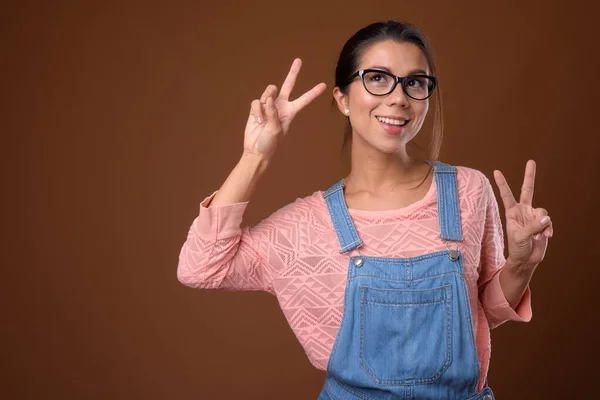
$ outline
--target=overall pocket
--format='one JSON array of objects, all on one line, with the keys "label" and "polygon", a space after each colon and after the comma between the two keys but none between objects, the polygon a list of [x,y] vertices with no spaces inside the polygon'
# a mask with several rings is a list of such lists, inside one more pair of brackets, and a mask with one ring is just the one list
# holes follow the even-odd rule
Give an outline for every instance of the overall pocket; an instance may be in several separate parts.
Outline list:
[{"label": "overall pocket", "polygon": [[403,385],[432,383],[443,374],[452,361],[452,289],[450,285],[423,290],[400,290],[380,289],[360,286],[360,333],[359,364],[377,385]]}]

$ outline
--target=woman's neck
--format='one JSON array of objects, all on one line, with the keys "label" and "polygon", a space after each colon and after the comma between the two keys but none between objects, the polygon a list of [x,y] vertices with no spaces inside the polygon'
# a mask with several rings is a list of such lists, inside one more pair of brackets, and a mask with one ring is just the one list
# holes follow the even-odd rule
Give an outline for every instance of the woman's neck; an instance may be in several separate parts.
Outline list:
[{"label": "woman's neck", "polygon": [[364,148],[360,151],[353,146],[351,160],[351,170],[348,176],[345,180],[345,186],[354,192],[360,191],[364,191],[372,193],[384,193],[394,191],[399,188],[413,187],[421,181],[424,177],[423,168],[424,161],[413,159],[409,157],[405,150],[392,154],[386,154],[374,149],[365,150]]}]

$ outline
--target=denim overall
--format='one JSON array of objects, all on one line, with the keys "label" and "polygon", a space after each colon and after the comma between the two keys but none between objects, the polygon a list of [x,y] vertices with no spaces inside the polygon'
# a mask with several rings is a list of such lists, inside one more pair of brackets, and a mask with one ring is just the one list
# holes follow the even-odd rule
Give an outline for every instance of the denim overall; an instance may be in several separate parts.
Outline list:
[{"label": "denim overall", "polygon": [[[318,400],[335,399],[428,399],[493,400],[493,395],[489,386],[477,393],[480,370],[475,344],[468,294],[463,275],[462,251],[448,247],[448,242],[463,241],[460,218],[455,167],[437,161],[434,167],[434,175],[437,189],[438,219],[440,234],[448,249],[411,258],[389,258],[362,256],[356,250],[350,258],[345,292],[343,317],[328,363],[326,379]],[[341,248],[340,253],[347,253],[360,247],[362,243],[358,236],[344,200],[343,179],[323,193]]]}]

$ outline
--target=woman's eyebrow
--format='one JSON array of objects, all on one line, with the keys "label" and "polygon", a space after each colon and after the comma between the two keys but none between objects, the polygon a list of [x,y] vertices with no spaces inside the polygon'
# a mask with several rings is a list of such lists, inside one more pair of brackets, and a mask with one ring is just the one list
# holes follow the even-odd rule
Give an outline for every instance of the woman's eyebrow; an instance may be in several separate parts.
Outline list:
[{"label": "woman's eyebrow", "polygon": [[[428,74],[425,70],[421,69],[415,69],[410,71],[409,71],[407,75],[411,75],[420,74],[428,75]],[[369,69],[377,69],[392,73],[391,72],[391,71],[388,67],[382,66],[373,66],[368,68]]]}]

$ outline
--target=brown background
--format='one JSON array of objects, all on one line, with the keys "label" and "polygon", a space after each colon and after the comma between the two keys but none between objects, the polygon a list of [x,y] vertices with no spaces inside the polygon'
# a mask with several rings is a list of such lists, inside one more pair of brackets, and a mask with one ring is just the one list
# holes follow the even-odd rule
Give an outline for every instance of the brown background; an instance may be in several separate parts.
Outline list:
[{"label": "brown background", "polygon": [[328,186],[348,171],[339,157],[344,119],[332,108],[330,92],[336,59],[345,40],[363,25],[391,18],[411,21],[424,29],[436,47],[445,104],[445,138],[442,161],[479,169],[491,179],[493,168],[502,170],[518,194],[527,158],[538,161],[535,204],[549,209],[556,233],[532,284],[534,317],[530,324],[509,323],[493,331],[493,354],[489,382],[499,399],[596,398],[598,372],[598,236],[599,130],[596,123],[599,82],[597,15],[584,1],[347,1],[341,2],[80,2],[15,2],[0,11],[0,38],[2,61],[3,222],[1,313],[1,399],[315,399],[325,375],[311,367],[272,296],[264,293],[231,293],[190,290],[177,282],[178,253],[202,199],[220,186],[240,155],[244,126],[250,102],[270,83],[280,85],[294,57],[304,58],[296,95],[324,80],[329,90],[298,117],[247,211],[245,223],[254,224],[284,204]]}]

